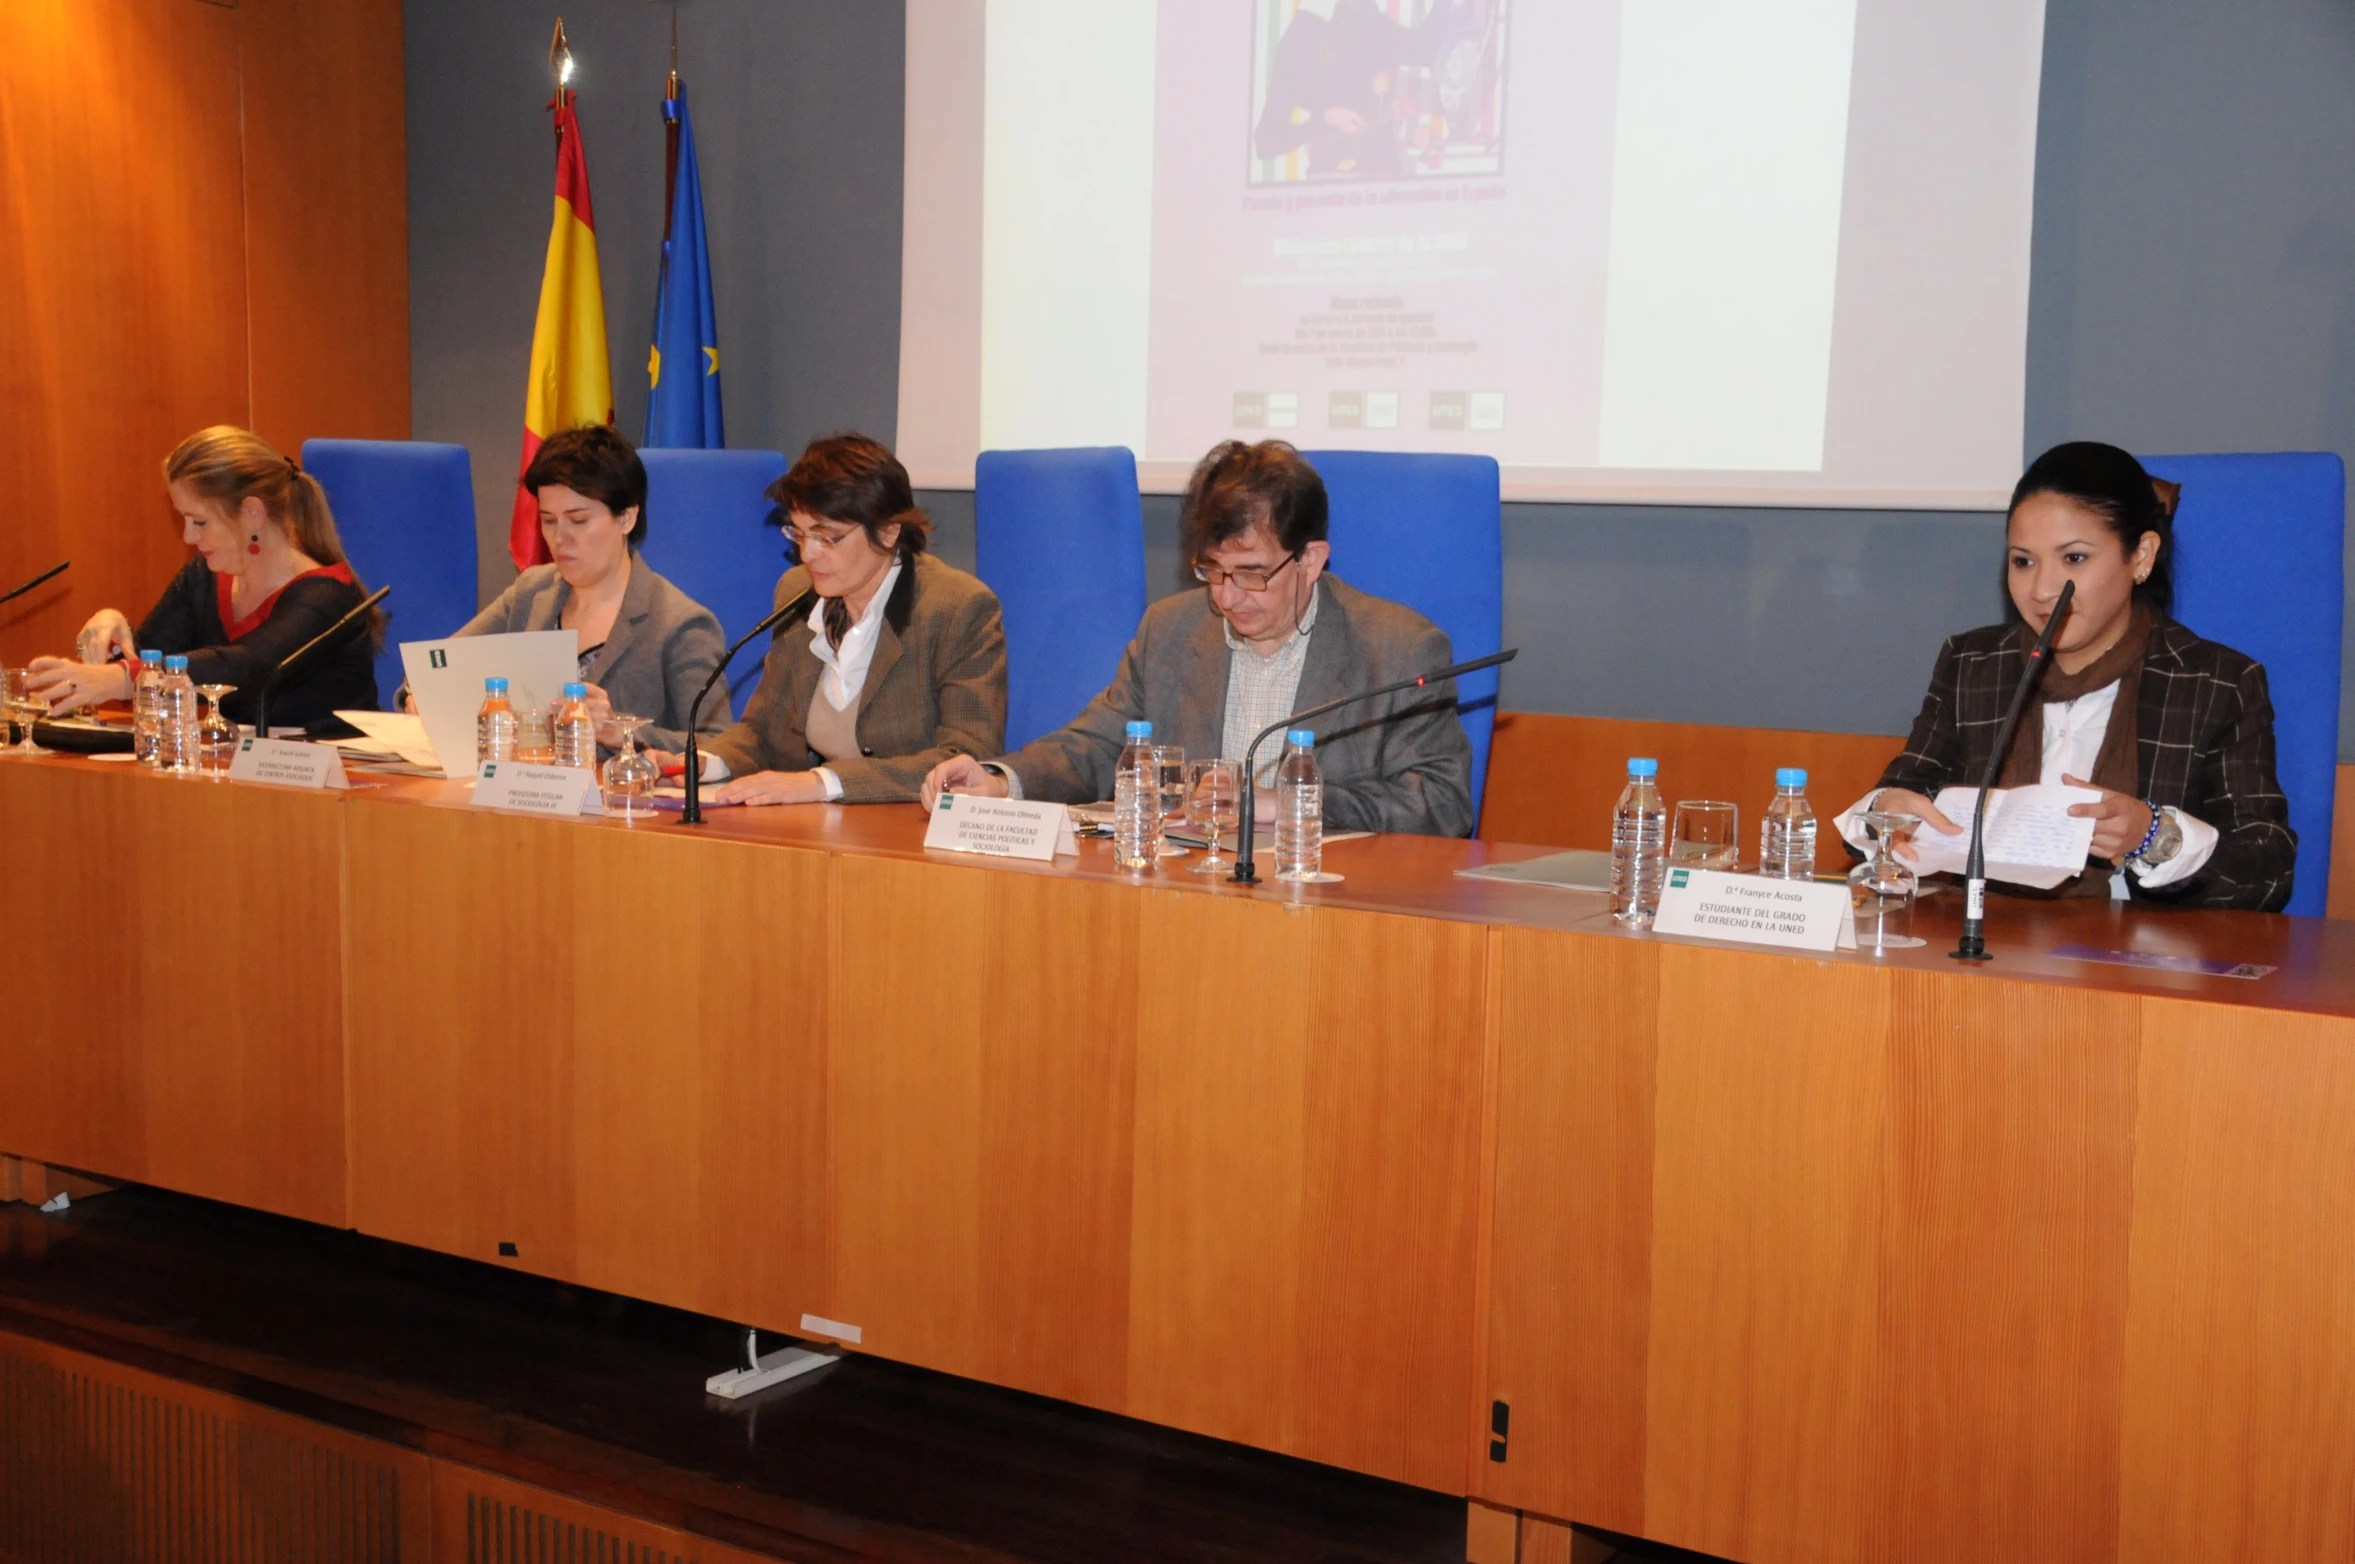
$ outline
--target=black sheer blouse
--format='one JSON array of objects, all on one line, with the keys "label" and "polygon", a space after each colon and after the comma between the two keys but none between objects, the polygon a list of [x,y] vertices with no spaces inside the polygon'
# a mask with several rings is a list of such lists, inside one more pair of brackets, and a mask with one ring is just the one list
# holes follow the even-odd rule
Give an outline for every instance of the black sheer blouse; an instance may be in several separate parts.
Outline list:
[{"label": "black sheer blouse", "polygon": [[[347,565],[324,567],[295,578],[243,620],[232,621],[229,577],[217,576],[196,556],[177,574],[136,632],[139,647],[189,657],[191,681],[236,686],[223,705],[231,721],[251,723],[263,679],[283,660],[360,603],[365,597]],[[340,646],[323,651],[279,685],[271,696],[270,715],[273,727],[310,726],[329,721],[335,709],[378,709],[373,650],[368,635],[357,634]]]}]

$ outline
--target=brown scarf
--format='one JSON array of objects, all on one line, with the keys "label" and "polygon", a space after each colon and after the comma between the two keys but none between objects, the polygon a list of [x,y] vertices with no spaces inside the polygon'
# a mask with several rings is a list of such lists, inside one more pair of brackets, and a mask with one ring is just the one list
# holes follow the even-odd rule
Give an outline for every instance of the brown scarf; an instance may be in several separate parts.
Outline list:
[{"label": "brown scarf", "polygon": [[[2040,783],[2044,745],[2043,709],[2046,703],[2072,701],[2114,682],[2119,686],[2092,772],[2086,781],[2131,796],[2139,796],[2138,702],[2139,686],[2153,626],[2151,609],[2137,602],[2123,636],[2092,663],[2072,675],[2055,662],[2048,666],[2018,725],[1998,783],[2005,788]],[[2097,858],[2085,870],[2049,894],[2068,896],[2107,895],[2112,870]],[[2024,624],[2020,630],[2023,653],[2033,647],[2035,636]]]}]

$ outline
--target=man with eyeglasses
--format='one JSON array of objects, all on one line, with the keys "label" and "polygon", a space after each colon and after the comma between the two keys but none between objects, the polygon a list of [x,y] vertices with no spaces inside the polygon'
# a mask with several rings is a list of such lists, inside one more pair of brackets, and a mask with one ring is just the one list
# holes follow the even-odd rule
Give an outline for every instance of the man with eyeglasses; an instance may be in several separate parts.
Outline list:
[{"label": "man with eyeglasses", "polygon": [[[1254,735],[1298,709],[1450,664],[1447,636],[1424,617],[1398,604],[1357,591],[1328,571],[1327,498],[1321,479],[1293,447],[1278,440],[1255,445],[1229,441],[1210,452],[1191,477],[1180,520],[1203,591],[1176,594],[1150,606],[1111,683],[1069,725],[995,761],[957,755],[932,768],[921,789],[926,808],[944,791],[1085,803],[1109,797],[1129,720],[1152,721],[1157,742],[1180,744],[1191,758],[1241,758]],[[1470,752],[1449,682],[1342,709],[1317,736],[1327,824],[1334,829],[1463,836],[1471,831]],[[1273,819],[1271,790],[1281,748],[1272,741],[1261,747],[1255,785],[1263,790],[1262,819]]]}]

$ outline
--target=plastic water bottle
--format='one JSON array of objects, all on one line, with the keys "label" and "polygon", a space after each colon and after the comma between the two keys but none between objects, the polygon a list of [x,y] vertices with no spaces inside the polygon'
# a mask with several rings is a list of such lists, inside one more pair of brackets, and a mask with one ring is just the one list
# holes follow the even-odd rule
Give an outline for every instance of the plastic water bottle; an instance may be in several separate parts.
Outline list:
[{"label": "plastic water bottle", "polygon": [[1817,821],[1804,792],[1808,772],[1798,768],[1779,768],[1775,774],[1777,794],[1766,810],[1761,829],[1760,876],[1802,880],[1811,879],[1815,872]]},{"label": "plastic water bottle", "polygon": [[1656,912],[1665,874],[1668,824],[1667,814],[1656,785],[1658,761],[1651,758],[1630,758],[1627,764],[1628,781],[1615,807],[1612,840],[1612,912],[1621,924],[1648,928]]},{"label": "plastic water bottle", "polygon": [[190,660],[182,654],[163,658],[163,670],[155,697],[159,769],[169,773],[193,774],[198,768],[198,697],[187,671]]},{"label": "plastic water bottle", "polygon": [[485,680],[486,697],[478,712],[477,741],[477,764],[492,760],[512,760],[516,755],[518,721],[508,697],[508,680],[502,677],[490,677]]},{"label": "plastic water bottle", "polygon": [[1116,865],[1125,870],[1139,871],[1153,868],[1160,853],[1162,828],[1159,783],[1151,752],[1152,724],[1148,721],[1131,721],[1126,724],[1126,743],[1118,761],[1115,780],[1114,843]]},{"label": "plastic water bottle", "polygon": [[1322,778],[1314,750],[1314,730],[1294,729],[1286,732],[1284,752],[1276,774],[1275,856],[1278,880],[1290,881],[1315,880],[1322,875]]},{"label": "plastic water bottle", "polygon": [[163,655],[158,649],[141,650],[139,663],[134,674],[132,695],[134,748],[135,759],[140,766],[152,769],[159,765],[159,732],[158,697],[163,678]]},{"label": "plastic water bottle", "polygon": [[597,749],[596,724],[588,708],[586,684],[571,681],[563,686],[561,697],[552,714],[554,762],[558,767],[595,770]]}]

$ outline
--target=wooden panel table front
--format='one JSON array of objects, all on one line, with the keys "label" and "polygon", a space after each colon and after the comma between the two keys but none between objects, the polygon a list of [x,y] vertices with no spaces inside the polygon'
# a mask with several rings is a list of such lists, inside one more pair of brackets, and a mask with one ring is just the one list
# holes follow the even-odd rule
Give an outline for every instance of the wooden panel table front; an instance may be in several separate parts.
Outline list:
[{"label": "wooden panel table front", "polygon": [[[1097,843],[1051,866],[928,855],[913,809],[717,810],[706,827],[527,820],[466,809],[461,787],[397,781],[334,797],[126,775],[93,762],[0,762],[11,845],[6,934],[19,945],[75,924],[90,876],[165,964],[126,986],[118,948],[88,946],[0,1053],[0,1149],[221,1196],[781,1330],[855,1328],[863,1350],[1453,1492],[1751,1560],[2346,1558],[2355,1536],[2355,930],[2311,920],[1998,902],[1992,968],[1958,968],[1939,942],[1885,959],[1798,957],[1625,934],[1583,895],[1455,877],[1454,869],[1529,849],[1399,837],[1336,844],[1337,887],[1240,889],[1175,872],[1130,882]],[[2257,982],[2068,960],[2063,944],[2242,959],[2279,968]],[[207,963],[164,935],[205,919]],[[1511,1433],[1492,1460],[1490,1418],[1501,1400]]]}]

